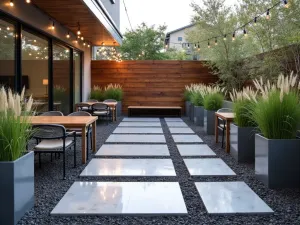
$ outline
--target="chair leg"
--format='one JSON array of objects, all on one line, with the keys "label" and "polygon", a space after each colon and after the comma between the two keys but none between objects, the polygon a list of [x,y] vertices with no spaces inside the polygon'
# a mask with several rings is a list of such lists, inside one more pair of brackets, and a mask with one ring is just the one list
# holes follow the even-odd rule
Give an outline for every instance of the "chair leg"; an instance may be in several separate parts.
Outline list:
[{"label": "chair leg", "polygon": [[52,154],[54,153],[51,153],[51,163],[53,161]]},{"label": "chair leg", "polygon": [[65,172],[66,168],[65,155],[65,151],[64,149],[63,158],[63,179],[65,180],[66,179]]},{"label": "chair leg", "polygon": [[224,146],[224,142],[225,130],[225,126],[222,130],[222,149]]},{"label": "chair leg", "polygon": [[87,143],[86,156],[87,161],[88,160],[89,150],[89,130],[86,135],[87,137],[86,141]]},{"label": "chair leg", "polygon": [[39,168],[41,168],[41,153],[37,153],[39,154]]},{"label": "chair leg", "polygon": [[76,141],[74,144],[74,168],[76,168]]}]

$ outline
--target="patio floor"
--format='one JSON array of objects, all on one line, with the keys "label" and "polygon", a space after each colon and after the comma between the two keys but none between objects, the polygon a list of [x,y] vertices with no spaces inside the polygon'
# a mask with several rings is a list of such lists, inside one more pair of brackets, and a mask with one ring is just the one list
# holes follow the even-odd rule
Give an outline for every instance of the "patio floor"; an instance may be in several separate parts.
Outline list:
[{"label": "patio floor", "polygon": [[[90,155],[89,162],[85,165],[79,165],[76,169],[72,168],[72,154],[68,155],[67,181],[61,180],[61,160],[56,160],[51,163],[48,156],[43,157],[43,162],[41,170],[36,165],[36,176],[35,180],[36,194],[36,207],[25,215],[19,224],[150,224],[286,224],[296,224],[300,223],[299,211],[300,207],[300,195],[299,190],[283,190],[279,191],[269,190],[254,177],[253,165],[237,164],[219,145],[214,143],[214,137],[205,135],[203,129],[195,126],[184,118],[183,122],[177,119],[166,119],[142,121],[141,119],[125,119],[128,129],[126,133],[127,126],[117,127],[118,123],[107,125],[99,124],[97,128],[97,146],[99,150],[95,156]],[[171,134],[169,126],[179,122],[185,129],[189,126],[194,133],[178,133],[177,125],[175,134]],[[147,126],[155,122],[155,127]],[[130,123],[137,124],[136,128]],[[163,134],[159,133],[162,128]],[[115,130],[123,132],[113,132]]]}]

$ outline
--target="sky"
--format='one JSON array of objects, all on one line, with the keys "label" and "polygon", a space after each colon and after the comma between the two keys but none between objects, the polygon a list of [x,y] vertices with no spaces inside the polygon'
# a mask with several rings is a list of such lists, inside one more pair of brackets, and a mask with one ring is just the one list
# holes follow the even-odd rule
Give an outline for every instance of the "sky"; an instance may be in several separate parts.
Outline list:
[{"label": "sky", "polygon": [[[192,9],[190,6],[190,4],[193,0],[124,0],[126,5],[129,16],[133,29],[143,22],[149,25],[154,25],[152,24],[161,25],[166,24],[168,27],[167,32],[177,29],[190,24],[193,13]],[[123,0],[121,0],[121,32],[124,33],[126,29],[130,29],[130,27],[123,4]],[[231,5],[237,2],[237,0],[226,0],[226,4]],[[201,3],[201,0],[194,0],[197,3]]]}]

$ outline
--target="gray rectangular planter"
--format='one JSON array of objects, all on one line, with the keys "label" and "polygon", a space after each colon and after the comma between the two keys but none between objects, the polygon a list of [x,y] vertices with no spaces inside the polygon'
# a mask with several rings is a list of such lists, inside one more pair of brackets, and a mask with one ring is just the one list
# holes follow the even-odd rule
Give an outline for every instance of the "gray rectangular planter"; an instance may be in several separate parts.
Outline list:
[{"label": "gray rectangular planter", "polygon": [[122,116],[122,101],[118,101],[118,103],[116,109],[116,116],[118,117]]},{"label": "gray rectangular planter", "polygon": [[16,224],[22,218],[24,214],[34,206],[34,152],[30,152],[16,160],[11,162],[0,162],[0,177],[1,181],[0,190],[0,220],[1,224],[5,224],[9,225]]},{"label": "gray rectangular planter", "polygon": [[188,117],[190,117],[190,108],[191,102],[190,101],[186,101],[185,104],[185,115]]},{"label": "gray rectangular planter", "polygon": [[194,119],[194,106],[191,102],[190,107],[190,114],[189,118],[192,122]]},{"label": "gray rectangular planter", "polygon": [[277,139],[268,139],[256,133],[255,138],[255,173],[257,178],[270,188],[300,188],[300,140],[298,139],[285,140]]},{"label": "gray rectangular planter", "polygon": [[199,126],[203,126],[204,124],[204,110],[203,106],[194,106],[194,121],[195,125]]},{"label": "gray rectangular planter", "polygon": [[208,135],[214,135],[215,133],[215,112],[217,111],[212,111],[204,109],[204,129]]},{"label": "gray rectangular planter", "polygon": [[230,154],[239,162],[254,162],[255,150],[255,128],[253,127],[239,127],[231,122],[230,127]]}]

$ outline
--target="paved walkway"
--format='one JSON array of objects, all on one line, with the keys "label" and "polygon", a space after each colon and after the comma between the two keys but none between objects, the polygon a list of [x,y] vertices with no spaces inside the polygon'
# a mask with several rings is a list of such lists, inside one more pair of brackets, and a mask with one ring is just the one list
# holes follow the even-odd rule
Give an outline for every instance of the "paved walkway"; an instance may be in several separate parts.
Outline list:
[{"label": "paved walkway", "polygon": [[[165,182],[160,178],[173,177],[177,180],[182,174],[176,174],[176,168],[171,158],[165,135],[163,132],[159,118],[124,118],[123,120],[102,146],[79,176],[83,178],[88,177],[96,181],[78,181],[74,183],[53,210],[50,215],[184,215],[188,214],[185,200],[182,194],[182,188],[178,182]],[[195,182],[194,184],[205,206],[206,212],[210,214],[266,214],[274,211],[267,205],[251,190],[247,184],[241,181],[221,182],[213,181],[214,177],[233,177],[237,174],[205,144],[200,137],[193,132],[180,118],[165,118],[168,128],[191,177],[211,177],[212,182]],[[118,177],[120,181],[116,182],[98,182],[104,177]],[[138,182],[125,182],[127,177],[141,177],[145,180]]]}]

